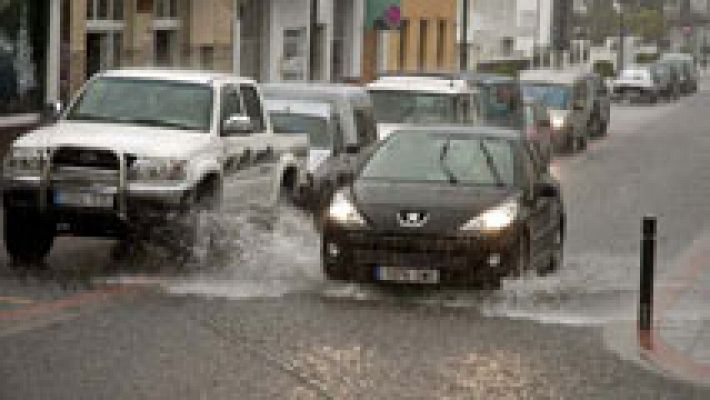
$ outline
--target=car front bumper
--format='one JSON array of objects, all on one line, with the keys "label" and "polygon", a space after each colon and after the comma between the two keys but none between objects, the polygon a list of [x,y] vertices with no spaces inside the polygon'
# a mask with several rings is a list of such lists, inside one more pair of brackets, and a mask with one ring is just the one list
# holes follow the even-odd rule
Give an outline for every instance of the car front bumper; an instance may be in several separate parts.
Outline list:
[{"label": "car front bumper", "polygon": [[361,282],[376,282],[381,280],[380,272],[381,268],[397,268],[415,270],[436,271],[438,283],[448,285],[468,285],[484,282],[494,277],[499,278],[510,273],[512,267],[517,259],[518,237],[515,227],[493,234],[465,233],[450,235],[385,233],[366,230],[347,230],[326,226],[323,231],[322,244],[322,262],[326,273],[331,279]]},{"label": "car front bumper", "polygon": [[[22,209],[36,211],[55,223],[58,234],[101,237],[115,237],[124,235],[132,228],[149,227],[165,223],[177,218],[183,211],[187,210],[192,189],[185,184],[165,185],[129,184],[125,191],[115,186],[97,184],[69,185],[61,183],[42,184],[39,179],[13,179],[3,181],[2,199],[5,209]],[[87,193],[98,193],[110,199],[110,203],[103,206],[88,206],[57,204],[58,193],[65,191]]]}]

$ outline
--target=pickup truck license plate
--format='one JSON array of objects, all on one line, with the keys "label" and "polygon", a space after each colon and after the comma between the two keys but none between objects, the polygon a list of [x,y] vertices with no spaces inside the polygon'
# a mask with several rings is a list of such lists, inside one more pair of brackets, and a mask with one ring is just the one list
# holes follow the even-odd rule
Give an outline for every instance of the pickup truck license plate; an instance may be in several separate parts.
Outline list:
[{"label": "pickup truck license plate", "polygon": [[114,204],[114,196],[110,194],[97,193],[86,191],[56,191],[54,195],[54,204],[60,206],[96,208],[113,208]]},{"label": "pickup truck license plate", "polygon": [[379,281],[384,281],[406,283],[435,284],[439,283],[440,278],[438,270],[422,269],[410,269],[398,267],[378,267],[377,270],[376,276]]}]

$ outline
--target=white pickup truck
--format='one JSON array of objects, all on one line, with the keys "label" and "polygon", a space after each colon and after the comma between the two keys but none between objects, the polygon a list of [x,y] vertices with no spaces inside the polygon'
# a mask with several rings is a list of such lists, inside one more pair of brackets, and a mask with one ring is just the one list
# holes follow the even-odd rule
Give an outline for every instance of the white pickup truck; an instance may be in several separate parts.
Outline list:
[{"label": "white pickup truck", "polygon": [[[293,138],[282,140],[274,134],[255,81],[224,74],[181,71],[147,70],[120,70],[102,73],[92,78],[54,124],[26,134],[14,142],[3,162],[4,238],[7,251],[16,262],[31,264],[41,261],[49,252],[56,236],[63,235],[124,238],[137,235],[148,236],[159,227],[163,240],[188,248],[201,236],[198,230],[200,211],[214,209],[221,205],[231,208],[248,208],[268,211],[277,205],[283,186],[295,182],[300,162],[291,150],[294,146]],[[166,231],[181,236],[178,240]]]}]

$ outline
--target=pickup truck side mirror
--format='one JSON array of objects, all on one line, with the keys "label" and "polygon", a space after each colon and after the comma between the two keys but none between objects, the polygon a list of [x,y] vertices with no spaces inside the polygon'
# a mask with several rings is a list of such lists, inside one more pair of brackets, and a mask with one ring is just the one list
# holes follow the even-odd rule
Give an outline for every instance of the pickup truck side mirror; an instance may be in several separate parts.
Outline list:
[{"label": "pickup truck side mirror", "polygon": [[251,119],[248,116],[236,114],[231,116],[222,122],[222,126],[221,130],[224,135],[229,136],[243,136],[248,135],[254,132],[254,125]]},{"label": "pickup truck side mirror", "polygon": [[48,123],[55,122],[58,120],[63,112],[63,105],[61,101],[55,101],[50,103],[46,104],[42,111],[41,117],[43,121]]}]

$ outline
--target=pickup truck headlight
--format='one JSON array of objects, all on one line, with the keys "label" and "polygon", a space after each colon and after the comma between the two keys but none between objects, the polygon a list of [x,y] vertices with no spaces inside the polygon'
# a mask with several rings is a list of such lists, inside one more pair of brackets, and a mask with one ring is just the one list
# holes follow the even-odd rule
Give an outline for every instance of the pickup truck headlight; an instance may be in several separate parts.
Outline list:
[{"label": "pickup truck headlight", "polygon": [[128,179],[132,181],[182,181],[187,179],[187,161],[181,160],[162,158],[138,158],[131,165],[128,175]]},{"label": "pickup truck headlight", "polygon": [[47,158],[47,153],[45,149],[33,148],[11,148],[5,158],[3,164],[5,177],[40,177]]},{"label": "pickup truck headlight", "polygon": [[488,210],[464,224],[460,229],[463,231],[472,231],[495,232],[502,230],[510,226],[518,217],[520,207],[517,199],[511,199],[496,207]]},{"label": "pickup truck headlight", "polygon": [[344,226],[361,227],[367,224],[356,208],[343,192],[337,192],[334,196],[328,211],[328,216],[330,220]]}]

